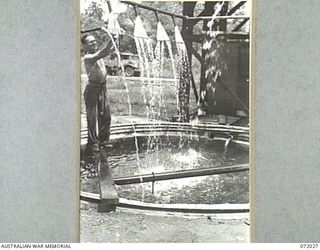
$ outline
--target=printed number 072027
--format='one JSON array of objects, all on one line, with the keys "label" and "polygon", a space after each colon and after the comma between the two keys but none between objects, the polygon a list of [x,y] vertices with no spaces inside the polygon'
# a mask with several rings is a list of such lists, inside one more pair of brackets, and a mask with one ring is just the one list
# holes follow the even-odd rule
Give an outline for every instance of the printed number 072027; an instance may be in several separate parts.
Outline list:
[{"label": "printed number 072027", "polygon": [[309,249],[313,248],[314,249],[318,248],[318,244],[316,243],[312,243],[308,244],[306,243],[302,243],[304,244],[300,244],[300,248]]}]

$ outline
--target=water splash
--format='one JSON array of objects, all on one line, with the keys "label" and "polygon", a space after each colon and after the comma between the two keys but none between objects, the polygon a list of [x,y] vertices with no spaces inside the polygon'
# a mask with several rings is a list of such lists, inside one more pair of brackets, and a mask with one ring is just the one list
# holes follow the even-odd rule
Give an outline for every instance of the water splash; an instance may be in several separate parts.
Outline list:
[{"label": "water splash", "polygon": [[178,153],[172,156],[172,159],[180,163],[186,164],[194,166],[199,165],[199,160],[204,160],[210,163],[211,161],[203,156],[202,156],[201,152],[199,152],[192,148],[190,148],[185,152]]}]

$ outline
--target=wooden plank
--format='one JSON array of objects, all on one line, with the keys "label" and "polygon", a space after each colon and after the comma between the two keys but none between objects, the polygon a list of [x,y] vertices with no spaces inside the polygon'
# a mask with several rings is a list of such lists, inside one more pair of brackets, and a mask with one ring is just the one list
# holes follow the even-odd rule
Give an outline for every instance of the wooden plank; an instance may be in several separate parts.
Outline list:
[{"label": "wooden plank", "polygon": [[219,78],[219,80],[226,88],[232,95],[237,101],[244,109],[244,110],[248,115],[249,113],[249,107],[246,106],[246,105],[235,92],[236,91],[234,91],[225,83],[220,79],[222,78]]},{"label": "wooden plank", "polygon": [[86,192],[81,191],[80,194],[80,200],[81,200],[93,203],[101,203],[101,199],[99,194]]},{"label": "wooden plank", "polygon": [[99,186],[100,192],[101,202],[98,206],[98,212],[105,212],[114,211],[117,204],[118,206],[119,203],[119,197],[117,192],[115,188],[115,186],[111,172],[108,166],[106,153],[102,149],[99,154],[98,161],[98,170]]},{"label": "wooden plank", "polygon": [[232,30],[232,32],[236,32],[240,30],[241,28],[242,27],[246,24],[249,19],[250,18],[247,18],[245,19],[236,27]]},{"label": "wooden plank", "polygon": [[192,53],[198,60],[201,64],[202,66],[204,64],[204,60],[200,54],[195,50],[193,46],[188,46],[188,47]]},{"label": "wooden plank", "polygon": [[244,5],[247,1],[242,1],[240,2],[230,10],[227,14],[227,15],[231,15],[235,13],[240,7]]},{"label": "wooden plank", "polygon": [[[222,19],[220,20],[219,21],[219,31],[227,31],[227,19]],[[220,15],[225,16],[223,15],[227,15],[229,4],[229,2],[223,2],[223,6],[220,12]]]}]

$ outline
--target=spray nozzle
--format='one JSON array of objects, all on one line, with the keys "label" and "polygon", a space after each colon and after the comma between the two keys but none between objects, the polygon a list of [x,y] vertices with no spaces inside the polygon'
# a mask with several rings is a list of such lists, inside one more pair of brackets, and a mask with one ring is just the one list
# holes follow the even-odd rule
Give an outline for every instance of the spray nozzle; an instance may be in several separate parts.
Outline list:
[{"label": "spray nozzle", "polygon": [[158,22],[157,27],[157,41],[170,41],[170,39],[167,34],[167,33],[164,28],[162,24],[160,23],[162,22]]},{"label": "spray nozzle", "polygon": [[145,39],[149,39],[149,38],[143,26],[142,20],[141,20],[140,16],[137,16],[135,21],[134,28],[134,37]]}]

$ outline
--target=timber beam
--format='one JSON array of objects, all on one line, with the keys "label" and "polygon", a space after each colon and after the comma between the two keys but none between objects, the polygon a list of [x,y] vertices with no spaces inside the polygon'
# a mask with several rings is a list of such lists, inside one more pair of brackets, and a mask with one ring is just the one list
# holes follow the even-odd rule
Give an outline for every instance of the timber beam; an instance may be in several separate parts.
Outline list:
[{"label": "timber beam", "polygon": [[240,7],[244,5],[247,1],[242,1],[240,2],[230,10],[227,14],[227,15],[231,15],[235,13]]},{"label": "timber beam", "polygon": [[232,30],[232,32],[236,32],[240,30],[241,26],[242,27],[248,22],[249,18],[248,19],[244,19],[237,27]]}]

